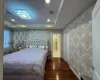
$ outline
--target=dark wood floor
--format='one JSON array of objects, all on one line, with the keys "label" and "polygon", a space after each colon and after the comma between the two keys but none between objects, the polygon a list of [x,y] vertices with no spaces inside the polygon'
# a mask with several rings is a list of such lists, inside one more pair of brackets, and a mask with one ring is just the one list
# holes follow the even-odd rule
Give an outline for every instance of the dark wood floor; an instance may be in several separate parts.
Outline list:
[{"label": "dark wood floor", "polygon": [[45,76],[44,80],[79,80],[77,78],[71,70],[66,62],[62,59],[48,59],[46,65],[46,69]]}]

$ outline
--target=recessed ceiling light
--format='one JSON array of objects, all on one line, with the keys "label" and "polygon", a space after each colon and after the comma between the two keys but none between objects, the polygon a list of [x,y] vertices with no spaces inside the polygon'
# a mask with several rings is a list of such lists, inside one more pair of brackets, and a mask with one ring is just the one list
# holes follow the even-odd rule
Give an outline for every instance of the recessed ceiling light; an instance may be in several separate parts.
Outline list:
[{"label": "recessed ceiling light", "polygon": [[31,19],[31,17],[28,11],[26,10],[16,10],[16,13],[21,17],[19,18],[26,19]]},{"label": "recessed ceiling light", "polygon": [[50,22],[50,19],[47,19],[47,22]]},{"label": "recessed ceiling light", "polygon": [[50,0],[45,0],[45,1],[48,5],[50,2]]},{"label": "recessed ceiling light", "polygon": [[14,22],[16,20],[12,19],[10,20]]},{"label": "recessed ceiling light", "polygon": [[24,25],[20,26],[23,27],[27,27]]},{"label": "recessed ceiling light", "polygon": [[53,26],[50,25],[45,26],[49,28]]}]

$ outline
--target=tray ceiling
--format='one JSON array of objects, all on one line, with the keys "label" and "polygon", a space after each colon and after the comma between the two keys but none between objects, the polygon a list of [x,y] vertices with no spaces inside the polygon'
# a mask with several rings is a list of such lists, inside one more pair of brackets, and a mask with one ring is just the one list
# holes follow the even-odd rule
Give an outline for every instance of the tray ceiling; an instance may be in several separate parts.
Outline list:
[{"label": "tray ceiling", "polygon": [[[13,28],[22,28],[39,29],[63,29],[66,24],[67,24],[73,19],[81,12],[89,6],[94,0],[51,0],[50,3],[51,4],[47,4],[46,5],[45,0],[5,0],[5,25],[7,25]],[[23,19],[18,16],[16,12],[17,8],[19,10],[27,10],[31,17],[31,19]],[[16,21],[12,21],[13,18]],[[50,19],[50,21],[47,21],[47,19]]]}]

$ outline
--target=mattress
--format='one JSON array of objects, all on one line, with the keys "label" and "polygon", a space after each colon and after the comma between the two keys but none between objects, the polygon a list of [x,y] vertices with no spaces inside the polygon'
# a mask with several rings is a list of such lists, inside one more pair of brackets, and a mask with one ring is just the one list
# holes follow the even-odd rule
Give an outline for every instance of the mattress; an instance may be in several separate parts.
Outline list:
[{"label": "mattress", "polygon": [[[4,69],[4,73],[5,73],[8,74],[6,73],[23,74],[21,73],[26,74],[33,74],[39,77],[43,77],[44,76],[44,72],[45,64],[47,56],[47,51],[41,48],[26,48],[17,52],[12,53],[4,56],[3,59],[4,63],[3,61]],[[39,78],[38,80],[40,80]]]}]

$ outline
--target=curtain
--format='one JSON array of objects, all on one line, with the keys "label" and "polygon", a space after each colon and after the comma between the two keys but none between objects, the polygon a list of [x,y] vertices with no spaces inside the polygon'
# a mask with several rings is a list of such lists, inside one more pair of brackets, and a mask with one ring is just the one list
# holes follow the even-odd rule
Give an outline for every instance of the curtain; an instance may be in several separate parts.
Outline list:
[{"label": "curtain", "polygon": [[4,32],[4,48],[9,48],[10,46],[10,34],[9,30],[5,29]]}]

